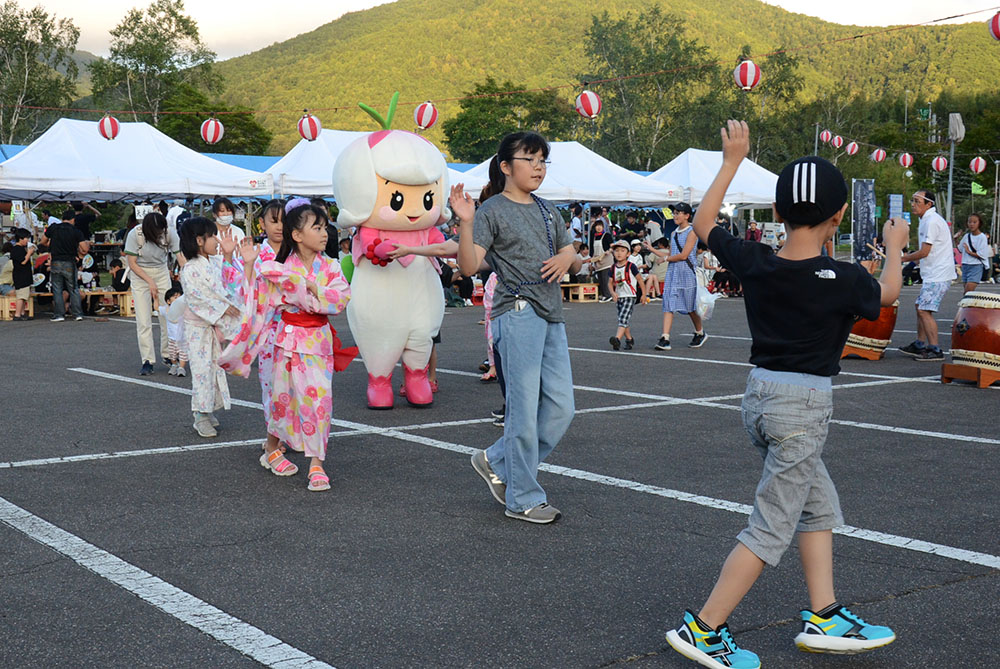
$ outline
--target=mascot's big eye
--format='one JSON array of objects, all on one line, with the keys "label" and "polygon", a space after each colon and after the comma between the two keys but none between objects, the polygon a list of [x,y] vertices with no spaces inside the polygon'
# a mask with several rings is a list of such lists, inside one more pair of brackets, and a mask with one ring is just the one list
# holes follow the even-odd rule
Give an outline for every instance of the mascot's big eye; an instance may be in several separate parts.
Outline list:
[{"label": "mascot's big eye", "polygon": [[399,191],[395,191],[392,195],[390,199],[390,207],[395,211],[399,211],[403,207],[404,199],[403,195]]},{"label": "mascot's big eye", "polygon": [[423,205],[425,209],[429,211],[433,206],[433,191],[427,191],[423,198]]}]

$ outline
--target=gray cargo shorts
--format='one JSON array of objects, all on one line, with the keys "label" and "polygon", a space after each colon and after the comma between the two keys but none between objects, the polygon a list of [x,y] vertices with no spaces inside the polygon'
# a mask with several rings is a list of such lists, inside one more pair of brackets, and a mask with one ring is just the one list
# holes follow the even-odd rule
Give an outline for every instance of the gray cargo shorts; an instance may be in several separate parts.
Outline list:
[{"label": "gray cargo shorts", "polygon": [[821,458],[832,412],[832,395],[829,378],[755,368],[750,374],[742,404],[742,413],[745,429],[765,460],[748,526],[736,538],[767,564],[776,566],[797,532],[830,530],[844,523],[836,489]]}]

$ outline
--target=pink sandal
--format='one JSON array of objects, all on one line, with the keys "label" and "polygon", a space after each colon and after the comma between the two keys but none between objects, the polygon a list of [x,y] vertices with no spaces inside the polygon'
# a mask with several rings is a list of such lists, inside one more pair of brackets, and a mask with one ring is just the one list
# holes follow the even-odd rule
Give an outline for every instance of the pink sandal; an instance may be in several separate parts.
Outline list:
[{"label": "pink sandal", "polygon": [[273,450],[270,454],[266,453],[262,454],[259,461],[262,467],[268,469],[274,474],[278,476],[291,476],[297,473],[298,467],[293,463],[286,459],[280,449]]},{"label": "pink sandal", "polygon": [[325,473],[322,467],[315,465],[310,468],[308,476],[309,480],[308,487],[308,491],[323,491],[331,489],[329,478]]}]

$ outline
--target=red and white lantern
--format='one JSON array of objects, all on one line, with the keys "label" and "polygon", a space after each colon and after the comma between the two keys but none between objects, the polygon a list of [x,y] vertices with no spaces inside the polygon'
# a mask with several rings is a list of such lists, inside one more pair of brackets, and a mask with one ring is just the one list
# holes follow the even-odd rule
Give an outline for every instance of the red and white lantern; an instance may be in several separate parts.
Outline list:
[{"label": "red and white lantern", "polygon": [[985,159],[977,156],[970,163],[969,167],[972,172],[976,174],[982,173],[986,168],[987,164]]},{"label": "red and white lantern", "polygon": [[899,155],[898,161],[901,166],[905,168],[909,168],[913,165],[914,159],[912,155],[908,153],[903,153]]},{"label": "red and white lantern", "polygon": [[847,155],[852,156],[857,154],[859,150],[859,146],[857,142],[853,141],[848,143],[845,149]]},{"label": "red and white lantern", "polygon": [[833,135],[831,131],[825,129],[820,133],[819,137],[821,142],[825,143],[829,143],[832,139]]},{"label": "red and white lantern", "polygon": [[417,127],[421,130],[425,130],[433,126],[437,122],[438,116],[438,111],[430,101],[426,101],[415,108],[414,115],[414,120]]},{"label": "red and white lantern", "polygon": [[874,163],[880,163],[884,161],[887,155],[884,149],[878,148],[871,153],[870,158]]},{"label": "red and white lantern", "polygon": [[112,140],[116,138],[120,131],[120,122],[114,117],[107,114],[99,121],[98,129],[101,136],[108,140]]},{"label": "red and white lantern", "polygon": [[943,156],[936,156],[932,161],[931,165],[933,170],[937,172],[942,172],[947,169],[948,165],[948,159]]},{"label": "red and white lantern", "polygon": [[1000,41],[1000,12],[999,12],[991,18],[987,23],[990,34],[994,39]]},{"label": "red and white lantern", "polygon": [[593,119],[598,116],[602,108],[602,102],[600,96],[589,90],[584,90],[576,97],[575,104],[576,111],[582,116],[589,119]]},{"label": "red and white lantern", "polygon": [[840,149],[844,143],[844,139],[838,135],[833,137],[830,141],[831,145],[836,149]]},{"label": "red and white lantern", "polygon": [[761,75],[760,69],[752,60],[745,60],[735,67],[733,75],[736,84],[742,91],[750,91],[760,83]]},{"label": "red and white lantern", "polygon": [[203,122],[200,131],[201,137],[208,145],[213,145],[221,141],[224,135],[224,127],[222,123],[213,117]]},{"label": "red and white lantern", "polygon": [[306,110],[301,118],[298,122],[298,131],[301,137],[309,141],[314,141],[321,135],[322,127],[320,120]]}]

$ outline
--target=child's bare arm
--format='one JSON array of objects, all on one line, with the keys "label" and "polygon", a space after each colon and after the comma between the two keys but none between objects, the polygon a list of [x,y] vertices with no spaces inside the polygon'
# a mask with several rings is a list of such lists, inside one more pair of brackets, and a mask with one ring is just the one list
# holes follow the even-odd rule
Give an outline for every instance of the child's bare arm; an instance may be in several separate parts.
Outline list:
[{"label": "child's bare arm", "polygon": [[891,306],[898,298],[902,285],[901,265],[902,259],[902,250],[908,241],[909,237],[909,225],[903,218],[893,218],[886,222],[883,228],[883,238],[886,249],[885,263],[880,277],[881,295],[881,306]]},{"label": "child's bare arm", "polygon": [[698,238],[707,243],[708,237],[715,225],[715,219],[723,203],[724,196],[742,161],[749,154],[749,130],[746,121],[729,120],[726,127],[721,130],[723,153],[723,163],[717,175],[704,196],[694,219],[693,226]]}]

